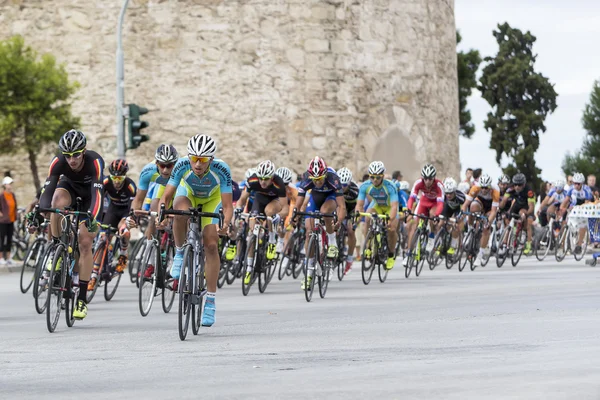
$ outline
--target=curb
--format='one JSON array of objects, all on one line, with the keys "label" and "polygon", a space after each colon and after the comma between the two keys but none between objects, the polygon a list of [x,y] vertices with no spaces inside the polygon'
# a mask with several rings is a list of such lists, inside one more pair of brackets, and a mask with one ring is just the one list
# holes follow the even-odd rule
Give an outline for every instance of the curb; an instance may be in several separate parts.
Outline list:
[{"label": "curb", "polygon": [[11,266],[5,265],[0,265],[0,275],[5,274],[17,272],[20,272],[21,270],[21,265],[15,265]]}]

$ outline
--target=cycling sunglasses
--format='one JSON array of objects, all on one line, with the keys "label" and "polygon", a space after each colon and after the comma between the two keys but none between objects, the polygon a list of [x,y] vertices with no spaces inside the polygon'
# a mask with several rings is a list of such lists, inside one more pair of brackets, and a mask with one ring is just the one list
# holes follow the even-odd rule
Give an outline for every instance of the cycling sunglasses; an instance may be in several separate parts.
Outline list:
[{"label": "cycling sunglasses", "polygon": [[64,152],[62,153],[64,157],[68,159],[73,158],[79,158],[82,156],[85,149],[84,149],[82,150],[81,150],[73,152]]},{"label": "cycling sunglasses", "polygon": [[207,157],[191,155],[188,155],[189,158],[192,163],[197,163],[198,161],[202,163],[204,163],[208,162],[212,160],[212,157]]}]

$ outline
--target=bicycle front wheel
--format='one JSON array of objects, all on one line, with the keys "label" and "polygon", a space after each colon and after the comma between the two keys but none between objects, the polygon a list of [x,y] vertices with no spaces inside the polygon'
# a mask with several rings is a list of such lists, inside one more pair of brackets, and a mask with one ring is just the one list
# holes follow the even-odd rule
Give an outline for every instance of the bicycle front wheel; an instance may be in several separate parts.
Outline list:
[{"label": "bicycle front wheel", "polygon": [[36,268],[40,258],[43,256],[43,251],[44,243],[42,239],[37,239],[32,245],[26,254],[24,258],[21,271],[20,282],[20,288],[22,293],[26,293],[30,288],[34,282],[34,278],[36,274]]},{"label": "bicycle front wheel", "polygon": [[199,257],[200,261],[200,265],[197,269],[196,275],[196,279],[194,293],[194,299],[192,302],[192,329],[193,335],[197,335],[199,333],[199,329],[201,325],[201,319],[203,300],[205,293],[204,287],[205,285],[205,278],[204,276],[205,266],[203,257]]},{"label": "bicycle front wheel", "polygon": [[67,267],[64,262],[66,255],[64,244],[59,244],[56,248],[52,261],[52,265],[49,276],[48,285],[49,285],[46,312],[47,327],[50,333],[54,332],[59,321],[62,305],[63,294],[66,285]]},{"label": "bicycle front wheel", "polygon": [[538,239],[535,243],[535,255],[538,261],[543,261],[547,255],[550,249],[552,240],[552,231],[549,226],[546,226]]},{"label": "bicycle front wheel", "polygon": [[175,247],[170,243],[167,247],[166,252],[163,263],[161,259],[161,261],[164,272],[164,282],[162,290],[162,306],[164,313],[169,313],[171,309],[174,302],[176,292],[173,288],[174,280],[170,277],[170,273],[175,253]]},{"label": "bicycle front wheel", "polygon": [[192,307],[192,300],[194,292],[193,279],[194,268],[193,263],[193,253],[190,245],[185,246],[183,263],[179,280],[178,292],[179,294],[178,322],[178,331],[180,340],[184,341],[186,338],[189,326]]},{"label": "bicycle front wheel", "polygon": [[139,278],[138,277],[139,289],[139,308],[140,312],[143,317],[147,316],[151,309],[155,297],[157,293],[157,273],[156,269],[158,265],[160,255],[158,245],[156,242],[153,241],[146,245],[146,246]]},{"label": "bicycle front wheel", "polygon": [[373,274],[375,267],[375,259],[377,255],[377,249],[375,236],[372,231],[369,231],[366,238],[364,243],[361,263],[362,267],[361,269],[363,282],[366,286],[369,284]]},{"label": "bicycle front wheel", "polygon": [[[315,270],[319,261],[320,256],[318,246],[318,240],[316,240],[316,236],[310,236],[307,257],[305,258],[304,271],[304,288],[305,298],[307,302],[311,301],[314,290],[316,275]],[[311,259],[314,260],[314,265],[310,265],[311,263]]]},{"label": "bicycle front wheel", "polygon": [[98,273],[95,284],[92,290],[88,290],[86,296],[86,300],[88,304],[91,302],[95,295],[99,286],[101,285],[102,279],[102,272],[104,271],[104,267],[105,259],[107,255],[106,250],[106,242],[101,242],[97,247],[93,255],[94,266],[99,265],[97,273]]}]

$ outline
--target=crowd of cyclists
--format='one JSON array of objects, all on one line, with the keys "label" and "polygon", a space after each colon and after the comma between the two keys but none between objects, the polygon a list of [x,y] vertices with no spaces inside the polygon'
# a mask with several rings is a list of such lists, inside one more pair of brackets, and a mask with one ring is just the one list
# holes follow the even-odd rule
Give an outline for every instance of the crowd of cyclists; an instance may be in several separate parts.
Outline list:
[{"label": "crowd of cyclists", "polygon": [[[194,328],[215,324],[217,288],[240,279],[244,296],[257,280],[261,294],[279,270],[278,277],[301,277],[301,288],[309,302],[317,285],[323,298],[334,275],[341,281],[359,260],[363,283],[368,284],[376,269],[381,283],[395,266],[401,264],[408,279],[412,271],[418,277],[426,263],[431,270],[444,261],[447,269],[485,266],[494,255],[498,268],[509,258],[514,266],[533,251],[539,260],[552,251],[560,262],[569,251],[580,260],[589,240],[586,224],[566,224],[570,208],[595,200],[581,173],[574,174],[570,185],[559,179],[552,186],[539,207],[535,208],[536,196],[522,173],[495,179],[481,172],[458,183],[452,176],[439,180],[435,166],[427,163],[421,170],[421,177],[411,187],[398,170],[389,175],[383,162],[373,161],[359,183],[347,167],[334,169],[318,156],[311,159],[306,170],[297,175],[297,183],[291,170],[266,160],[247,170],[240,184],[233,180],[228,164],[217,157],[217,143],[210,135],[198,134],[189,139],[185,155],[180,155],[172,144],[160,144],[153,160],[143,168],[137,183],[128,176],[129,166],[123,158],[109,162],[105,176],[105,160],[97,153],[88,149],[85,134],[71,129],[59,139],[60,154],[53,158],[39,201],[26,215],[28,252],[23,257],[21,288],[24,293],[32,286],[37,311],[47,313],[49,330],[53,331],[62,308],[66,310],[68,322],[86,318],[89,303],[100,286],[104,287],[106,301],[112,298],[124,272],[138,286],[140,313],[147,316],[154,298],[162,295],[163,311],[168,312],[179,293],[179,314],[189,321],[191,309]],[[143,228],[143,237],[130,247],[131,230]]]}]

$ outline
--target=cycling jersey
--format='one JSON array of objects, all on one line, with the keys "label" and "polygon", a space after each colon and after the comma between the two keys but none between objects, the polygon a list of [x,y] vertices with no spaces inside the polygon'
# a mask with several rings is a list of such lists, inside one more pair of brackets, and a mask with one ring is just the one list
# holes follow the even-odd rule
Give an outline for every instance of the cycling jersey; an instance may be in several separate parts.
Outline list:
[{"label": "cycling jersey", "polygon": [[490,212],[493,207],[499,207],[500,195],[499,189],[495,186],[493,186],[486,191],[488,192],[484,194],[483,189],[477,185],[473,185],[467,194],[466,199],[470,201],[477,200],[483,207],[484,214]]},{"label": "cycling jersey", "polygon": [[450,209],[454,211],[460,209],[461,207],[464,203],[466,199],[465,195],[460,191],[456,190],[455,195],[453,199],[449,199],[446,194],[444,200],[444,205],[448,207]]},{"label": "cycling jersey", "polygon": [[131,201],[135,196],[136,192],[136,186],[134,182],[131,178],[127,177],[124,181],[120,189],[117,189],[114,184],[110,177],[105,178],[103,183],[104,187],[104,194],[109,203],[108,207],[124,207],[129,209]]},{"label": "cycling jersey", "polygon": [[407,208],[408,201],[409,197],[409,195],[406,191],[402,190],[401,189],[398,193],[399,209],[402,209],[400,210]]},{"label": "cycling jersey", "polygon": [[72,170],[67,161],[64,155],[61,154],[53,158],[50,165],[49,171],[40,200],[40,208],[50,208],[54,192],[57,187],[65,190],[69,192],[71,196],[71,207],[75,207],[76,197],[81,197],[83,201],[83,210],[87,209],[91,214],[93,218],[98,219],[100,213],[103,205],[102,197],[104,161],[100,155],[93,151],[88,150],[84,153],[83,167],[78,171]]},{"label": "cycling jersey", "polygon": [[[212,213],[217,213],[222,206],[221,201],[221,194],[232,194],[232,180],[229,166],[223,160],[217,159],[212,160],[209,167],[203,176],[197,176],[193,171],[188,157],[183,157],[178,160],[173,169],[168,185],[177,187],[176,197],[182,196],[188,198],[194,208],[202,206],[202,211]],[[212,219],[203,217],[201,222],[202,228],[209,224],[218,224],[219,220],[216,218]]]},{"label": "cycling jersey", "polygon": [[514,201],[510,209],[510,213],[518,213],[522,209],[528,209],[529,204],[535,203],[535,195],[533,191],[526,185],[520,192],[517,192],[514,187],[508,188],[504,196],[509,199],[508,202]]},{"label": "cycling jersey", "polygon": [[343,190],[339,178],[334,172],[328,171],[323,186],[319,187],[316,187],[311,179],[303,180],[298,187],[298,196],[305,197],[307,192],[311,190],[313,194],[318,193],[324,194],[329,193],[333,194],[337,197],[343,196]]},{"label": "cycling jersey", "polygon": [[444,191],[442,182],[435,178],[430,187],[427,187],[423,179],[420,179],[415,182],[408,201],[408,209],[412,209],[415,201],[418,196],[420,198],[417,213],[427,212],[437,203],[436,215],[440,215],[443,209],[444,199]]},{"label": "cycling jersey", "polygon": [[592,191],[588,185],[582,185],[582,188],[580,190],[576,190],[575,187],[571,188],[567,196],[571,198],[571,202],[570,205],[572,206],[584,204],[587,201],[593,201],[594,199]]},{"label": "cycling jersey", "polygon": [[155,162],[150,162],[141,170],[138,186],[140,190],[148,191],[156,184],[162,185],[166,185],[169,179],[162,176],[159,172],[158,167]]},{"label": "cycling jersey", "polygon": [[393,183],[389,180],[384,179],[380,185],[376,186],[371,182],[364,184],[360,187],[358,198],[359,201],[364,201],[367,195],[372,198],[372,202],[379,206],[388,207],[394,202],[398,202],[398,194],[397,189]]},{"label": "cycling jersey", "polygon": [[264,189],[260,184],[259,179],[257,175],[253,174],[248,180],[245,189],[248,192],[262,195],[272,199],[283,197],[286,197],[286,186],[281,177],[274,175],[271,180],[271,183]]},{"label": "cycling jersey", "polygon": [[359,194],[359,189],[356,183],[352,182],[344,189],[344,198],[346,206],[346,210],[348,214],[354,210],[356,206],[357,201]]},{"label": "cycling jersey", "polygon": [[567,196],[567,192],[563,189],[560,193],[557,191],[555,187],[554,187],[548,192],[547,197],[549,199],[548,203],[552,205],[552,204],[557,205],[563,202]]}]

